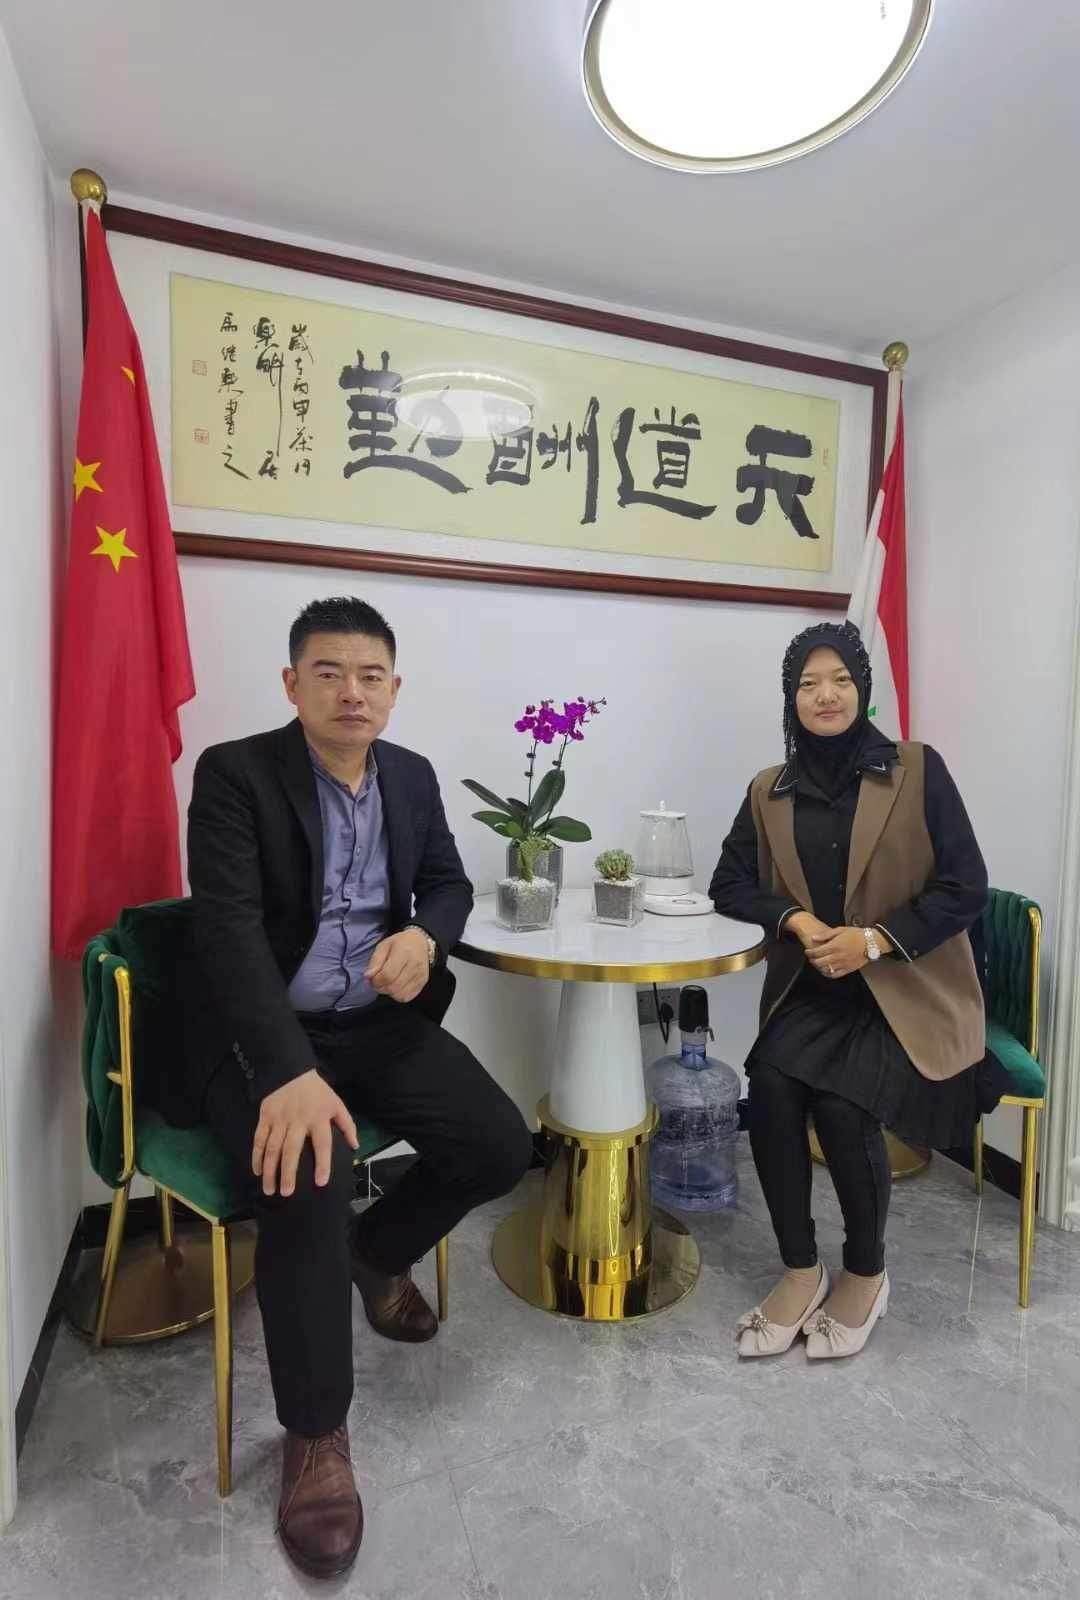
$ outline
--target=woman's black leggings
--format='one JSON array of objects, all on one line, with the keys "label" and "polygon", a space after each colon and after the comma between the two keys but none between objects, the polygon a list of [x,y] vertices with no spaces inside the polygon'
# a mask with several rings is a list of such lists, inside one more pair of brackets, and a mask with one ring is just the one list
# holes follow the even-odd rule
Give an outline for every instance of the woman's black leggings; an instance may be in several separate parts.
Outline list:
[{"label": "woman's black leggings", "polygon": [[799,1269],[815,1265],[818,1259],[811,1207],[811,1162],[808,1143],[808,1118],[811,1114],[839,1201],[845,1222],[844,1267],[858,1275],[873,1276],[884,1271],[884,1238],[891,1186],[891,1175],[881,1126],[871,1115],[837,1095],[818,1091],[762,1062],[755,1062],[750,1071],[750,1134],[753,1156],[785,1266]]}]

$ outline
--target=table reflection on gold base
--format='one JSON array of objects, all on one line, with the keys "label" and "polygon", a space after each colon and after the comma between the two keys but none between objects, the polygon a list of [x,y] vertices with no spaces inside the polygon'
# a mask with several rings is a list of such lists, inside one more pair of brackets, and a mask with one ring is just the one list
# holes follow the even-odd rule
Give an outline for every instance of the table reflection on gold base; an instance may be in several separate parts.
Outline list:
[{"label": "table reflection on gold base", "polygon": [[[886,1151],[892,1177],[898,1179],[913,1176],[925,1170],[930,1164],[932,1157],[931,1151],[907,1144],[886,1129],[885,1135]],[[817,1163],[827,1165],[815,1131],[810,1128],[810,1147],[812,1159]]]}]

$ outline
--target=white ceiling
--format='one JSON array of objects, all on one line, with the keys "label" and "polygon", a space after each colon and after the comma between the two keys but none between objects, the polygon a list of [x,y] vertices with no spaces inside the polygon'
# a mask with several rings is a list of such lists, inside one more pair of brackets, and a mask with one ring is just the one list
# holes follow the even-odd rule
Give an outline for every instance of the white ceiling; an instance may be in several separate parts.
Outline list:
[{"label": "white ceiling", "polygon": [[0,0],[0,16],[51,162],[61,176],[82,163],[100,170],[112,190],[260,224],[591,297],[874,352],[893,336],[919,344],[1080,256],[1076,162],[1080,119],[1080,9],[1070,0],[940,0],[927,43],[913,70],[879,112],[828,148],[779,169],[708,178],[658,170],[621,151],[593,121],[580,90],[578,60],[586,0],[99,0]]}]

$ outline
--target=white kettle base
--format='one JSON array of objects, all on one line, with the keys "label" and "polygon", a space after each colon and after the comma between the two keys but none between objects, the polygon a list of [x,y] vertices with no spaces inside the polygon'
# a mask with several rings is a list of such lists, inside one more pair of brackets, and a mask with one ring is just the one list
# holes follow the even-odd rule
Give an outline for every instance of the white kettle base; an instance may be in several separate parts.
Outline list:
[{"label": "white kettle base", "polygon": [[654,914],[668,916],[691,916],[711,913],[714,909],[712,902],[707,895],[694,891],[676,896],[663,896],[646,894],[644,898],[644,910]]}]

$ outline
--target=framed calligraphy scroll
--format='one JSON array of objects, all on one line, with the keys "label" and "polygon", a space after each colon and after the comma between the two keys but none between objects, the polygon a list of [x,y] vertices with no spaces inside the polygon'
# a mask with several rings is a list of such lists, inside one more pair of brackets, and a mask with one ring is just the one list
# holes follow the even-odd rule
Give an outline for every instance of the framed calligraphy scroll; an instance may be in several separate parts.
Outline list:
[{"label": "framed calligraphy scroll", "polygon": [[143,345],[179,549],[199,554],[434,575],[468,580],[838,607],[846,604],[881,466],[886,376],[883,371],[311,251],[115,207],[104,208],[111,253]]}]

